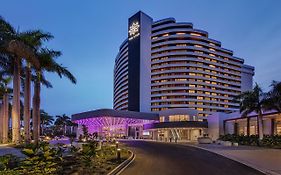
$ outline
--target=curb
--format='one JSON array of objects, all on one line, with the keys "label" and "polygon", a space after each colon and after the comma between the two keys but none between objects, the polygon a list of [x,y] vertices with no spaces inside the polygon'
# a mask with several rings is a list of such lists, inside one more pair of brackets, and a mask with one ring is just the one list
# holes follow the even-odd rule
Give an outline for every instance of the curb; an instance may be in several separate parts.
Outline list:
[{"label": "curb", "polygon": [[119,165],[112,170],[112,171],[107,174],[108,175],[118,175],[126,169],[127,167],[128,166],[133,162],[136,156],[135,155],[132,151],[129,150],[129,151],[131,154],[131,155],[128,159],[124,161]]},{"label": "curb", "polygon": [[249,167],[254,169],[264,174],[269,175],[280,175],[279,173],[273,172],[274,171],[262,169],[250,163],[247,163],[236,158],[222,154],[208,149],[204,148],[194,145],[185,145],[188,146],[196,148],[210,152],[224,157],[237,162]]}]

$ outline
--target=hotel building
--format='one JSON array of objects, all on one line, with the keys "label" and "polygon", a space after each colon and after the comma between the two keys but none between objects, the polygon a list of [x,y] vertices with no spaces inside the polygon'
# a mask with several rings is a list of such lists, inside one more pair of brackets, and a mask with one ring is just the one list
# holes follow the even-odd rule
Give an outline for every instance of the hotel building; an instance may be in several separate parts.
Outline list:
[{"label": "hotel building", "polygon": [[187,108],[197,110],[199,118],[203,118],[211,114],[217,112],[229,112],[238,110],[239,104],[232,101],[233,97],[244,91],[252,89],[252,78],[254,74],[254,67],[250,66],[244,64],[244,59],[233,56],[233,51],[226,49],[221,46],[221,42],[211,39],[206,31],[193,28],[193,24],[185,22],[178,22],[173,18],[169,18],[157,21],[153,21],[153,19],[141,11],[129,18],[128,34],[128,38],[121,44],[120,49],[115,61],[114,74],[114,109],[143,112],[157,112],[169,109]]},{"label": "hotel building", "polygon": [[[244,64],[244,59],[234,56],[233,51],[223,48],[220,42],[210,38],[206,31],[195,29],[192,23],[182,22],[178,22],[173,18],[169,18],[157,21],[155,21],[149,16],[142,12],[137,12],[128,20],[128,36],[121,45],[115,61],[114,72],[114,94],[113,105],[114,109],[103,109],[74,114],[72,120],[79,124],[78,132],[81,132],[81,125],[85,125],[89,128],[90,132],[98,132],[101,137],[117,137],[150,138],[150,139],[166,141],[170,140],[195,140],[207,132],[214,139],[223,133],[222,124],[226,116],[235,116],[226,114],[234,112],[236,119],[239,105],[231,100],[237,95],[252,88],[254,71],[254,67]],[[224,123],[229,129],[233,121],[229,120]],[[212,116],[209,123],[208,116]],[[245,125],[240,124],[241,128]],[[207,129],[209,126],[210,132]]]}]

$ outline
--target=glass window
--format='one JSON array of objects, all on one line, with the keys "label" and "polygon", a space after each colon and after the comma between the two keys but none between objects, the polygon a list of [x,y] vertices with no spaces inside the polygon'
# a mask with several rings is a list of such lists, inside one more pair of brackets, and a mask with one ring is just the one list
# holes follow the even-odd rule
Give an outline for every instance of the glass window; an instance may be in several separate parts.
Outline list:
[{"label": "glass window", "polygon": [[165,117],[164,116],[160,116],[160,122],[165,122]]}]

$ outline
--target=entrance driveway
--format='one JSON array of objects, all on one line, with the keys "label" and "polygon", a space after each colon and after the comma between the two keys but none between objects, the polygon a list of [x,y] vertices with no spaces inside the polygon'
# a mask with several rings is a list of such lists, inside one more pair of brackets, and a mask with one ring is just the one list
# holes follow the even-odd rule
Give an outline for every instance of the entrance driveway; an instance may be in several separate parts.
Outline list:
[{"label": "entrance driveway", "polygon": [[120,175],[185,175],[261,175],[262,173],[256,170],[244,165],[237,162],[211,152],[200,149],[197,148],[179,144],[171,144],[155,142],[139,141],[121,141],[124,143],[136,154],[136,158],[133,163],[128,166]]}]

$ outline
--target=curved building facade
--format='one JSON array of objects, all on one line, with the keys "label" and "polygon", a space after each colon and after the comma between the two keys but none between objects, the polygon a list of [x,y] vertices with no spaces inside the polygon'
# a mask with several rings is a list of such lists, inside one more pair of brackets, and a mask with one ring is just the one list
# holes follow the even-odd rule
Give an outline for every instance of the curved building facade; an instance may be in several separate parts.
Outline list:
[{"label": "curved building facade", "polygon": [[244,64],[244,60],[233,55],[233,51],[223,48],[220,42],[209,38],[208,32],[194,28],[192,23],[178,22],[173,18],[169,18],[158,21],[153,21],[153,19],[142,12],[138,12],[129,19],[128,38],[121,45],[115,61],[114,74],[114,109],[119,110],[127,110],[145,112],[157,112],[175,108],[188,108],[198,110],[198,115],[203,117],[216,112],[228,112],[237,110],[240,105],[232,101],[233,97],[241,93],[252,88],[252,78],[254,74],[254,68]]}]

